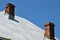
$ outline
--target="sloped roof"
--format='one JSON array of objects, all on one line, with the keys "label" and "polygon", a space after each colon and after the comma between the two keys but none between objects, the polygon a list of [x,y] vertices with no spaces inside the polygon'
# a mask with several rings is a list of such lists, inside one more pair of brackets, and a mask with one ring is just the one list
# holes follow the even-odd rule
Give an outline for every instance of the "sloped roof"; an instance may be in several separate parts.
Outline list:
[{"label": "sloped roof", "polygon": [[[15,20],[19,21],[18,22],[11,20],[10,20],[6,17],[8,17],[8,15],[4,15],[4,12],[0,12],[0,37],[10,38],[12,40],[50,40],[45,37],[44,39],[44,30],[43,30],[31,22],[21,17],[15,16]],[[57,38],[57,40],[58,40],[58,39]]]}]

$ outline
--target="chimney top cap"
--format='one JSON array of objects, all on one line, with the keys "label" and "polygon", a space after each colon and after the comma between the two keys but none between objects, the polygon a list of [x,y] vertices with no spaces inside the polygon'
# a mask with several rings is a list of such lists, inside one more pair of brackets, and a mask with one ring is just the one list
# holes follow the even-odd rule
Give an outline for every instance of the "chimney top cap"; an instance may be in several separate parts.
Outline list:
[{"label": "chimney top cap", "polygon": [[43,26],[47,27],[45,26],[51,26],[49,25],[55,26],[54,23],[50,22],[47,23]]},{"label": "chimney top cap", "polygon": [[8,3],[6,7],[14,7],[16,6],[10,3]]}]

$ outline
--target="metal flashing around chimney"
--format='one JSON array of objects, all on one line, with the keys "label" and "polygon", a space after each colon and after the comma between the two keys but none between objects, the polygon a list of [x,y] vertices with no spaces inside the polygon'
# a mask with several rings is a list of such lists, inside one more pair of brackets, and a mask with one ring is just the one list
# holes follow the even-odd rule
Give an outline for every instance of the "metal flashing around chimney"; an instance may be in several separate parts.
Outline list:
[{"label": "metal flashing around chimney", "polygon": [[54,23],[49,22],[43,26],[45,26],[45,32],[44,36],[50,39],[51,40],[55,40],[54,36],[55,38],[54,31],[54,25],[55,27]]}]

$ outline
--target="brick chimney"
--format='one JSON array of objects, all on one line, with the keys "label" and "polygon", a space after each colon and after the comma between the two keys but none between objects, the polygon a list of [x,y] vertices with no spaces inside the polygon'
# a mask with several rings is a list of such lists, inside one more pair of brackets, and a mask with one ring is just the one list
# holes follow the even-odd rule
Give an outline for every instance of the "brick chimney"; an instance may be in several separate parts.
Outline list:
[{"label": "brick chimney", "polygon": [[48,22],[49,23],[45,24],[45,35],[44,33],[45,37],[46,37],[50,39],[51,40],[55,40],[54,29],[54,25],[55,27],[54,23]]},{"label": "brick chimney", "polygon": [[9,19],[12,19],[13,21],[15,14],[14,15],[15,7],[13,4],[9,3],[6,5],[5,13],[6,13],[9,15]]}]

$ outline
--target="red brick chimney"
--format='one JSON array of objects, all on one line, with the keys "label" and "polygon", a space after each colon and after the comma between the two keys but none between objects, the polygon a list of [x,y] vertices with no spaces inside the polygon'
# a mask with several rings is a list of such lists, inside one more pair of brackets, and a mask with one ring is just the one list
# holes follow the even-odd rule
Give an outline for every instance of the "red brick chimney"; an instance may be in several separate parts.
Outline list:
[{"label": "red brick chimney", "polygon": [[44,33],[45,37],[46,37],[52,40],[55,40],[54,29],[54,25],[55,27],[54,23],[48,22],[49,23],[45,24],[45,35]]},{"label": "red brick chimney", "polygon": [[13,4],[9,3],[6,5],[5,14],[6,12],[9,16],[9,19],[14,19],[15,13],[14,15],[15,7]]}]

